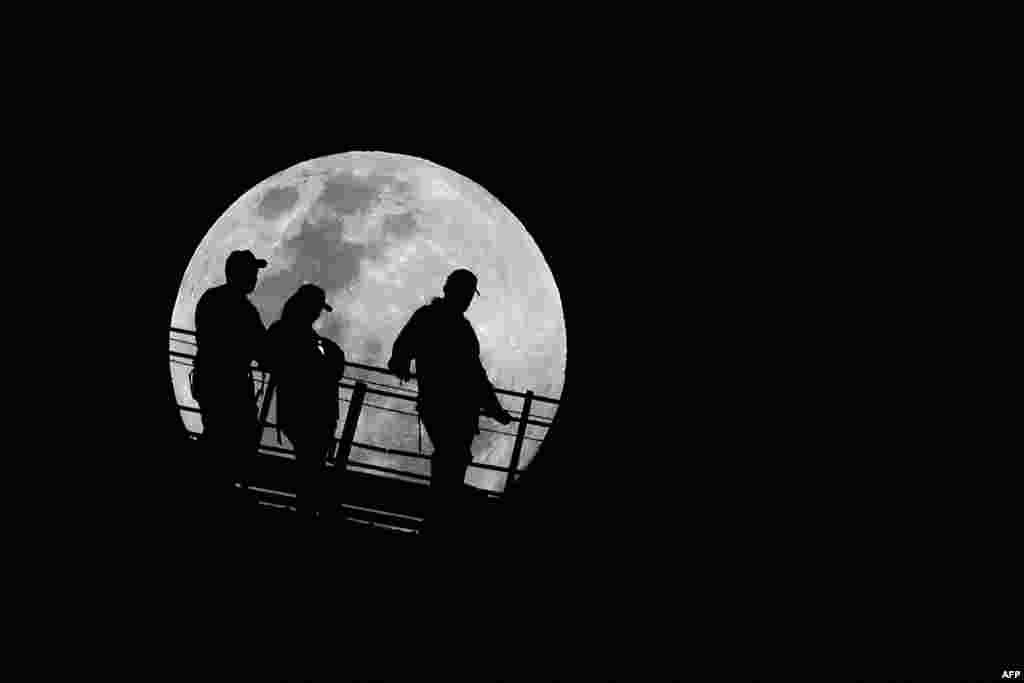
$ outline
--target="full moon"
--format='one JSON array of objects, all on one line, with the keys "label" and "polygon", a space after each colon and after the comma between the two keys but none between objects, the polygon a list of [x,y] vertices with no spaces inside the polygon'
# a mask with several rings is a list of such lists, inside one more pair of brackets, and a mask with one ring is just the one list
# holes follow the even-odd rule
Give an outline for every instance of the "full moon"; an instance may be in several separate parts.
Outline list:
[{"label": "full moon", "polygon": [[[238,198],[205,234],[186,268],[172,314],[172,326],[193,330],[195,305],[204,291],[225,281],[224,264],[231,250],[247,249],[269,262],[250,297],[267,327],[278,319],[285,300],[307,281],[324,287],[334,311],[322,315],[314,328],[340,345],[350,362],[384,367],[399,331],[417,308],[441,294],[446,276],[457,267],[469,268],[479,277],[479,293],[466,313],[479,338],[482,362],[495,387],[557,399],[562,395],[566,358],[566,332],[559,293],[551,271],[535,241],[511,211],[473,181],[435,163],[410,156],[379,152],[350,152],[300,163],[263,181]],[[429,454],[433,451],[425,431],[420,430],[412,401],[368,394],[354,440],[380,447]],[[473,443],[474,462],[508,467],[517,423],[505,427],[481,417],[481,432]],[[354,448],[350,460],[420,474],[429,474],[428,461]],[[466,483],[498,492],[505,486],[505,473],[470,467]],[[171,362],[172,380],[179,405],[196,408],[188,387],[188,366]],[[349,367],[345,378],[375,381],[369,388],[403,389],[394,377]],[[529,426],[519,465],[527,467],[547,431],[544,427]],[[535,401],[529,414],[545,422],[554,417],[557,405]],[[194,412],[181,411],[187,429],[202,432],[201,418]],[[498,394],[503,405],[515,415],[522,407],[523,399]],[[195,346],[172,341],[171,350],[194,352]],[[277,442],[269,428],[262,439],[267,446]],[[342,403],[340,434],[348,403]]]}]

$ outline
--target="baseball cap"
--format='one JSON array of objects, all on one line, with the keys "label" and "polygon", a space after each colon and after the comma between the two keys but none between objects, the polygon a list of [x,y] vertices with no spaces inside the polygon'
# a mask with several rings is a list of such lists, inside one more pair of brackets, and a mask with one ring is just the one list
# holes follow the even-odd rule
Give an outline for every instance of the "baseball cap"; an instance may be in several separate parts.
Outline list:
[{"label": "baseball cap", "polygon": [[326,303],[326,295],[325,290],[318,286],[313,284],[303,284],[298,289],[295,296],[317,301],[322,309],[329,311],[333,311],[332,307]]},{"label": "baseball cap", "polygon": [[227,259],[225,267],[228,270],[233,270],[241,268],[263,268],[269,264],[266,260],[256,258],[252,251],[248,250],[237,250],[230,253]]},{"label": "baseball cap", "polygon": [[445,289],[452,287],[456,289],[471,289],[480,295],[477,285],[478,279],[472,272],[466,269],[457,269],[450,274],[446,280]]}]

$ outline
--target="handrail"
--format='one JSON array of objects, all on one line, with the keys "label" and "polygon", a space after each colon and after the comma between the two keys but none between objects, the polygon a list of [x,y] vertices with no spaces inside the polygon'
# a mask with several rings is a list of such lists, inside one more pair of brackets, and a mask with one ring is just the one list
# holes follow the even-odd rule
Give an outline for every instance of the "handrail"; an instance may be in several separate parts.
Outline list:
[{"label": "handrail", "polygon": [[[376,366],[350,361],[346,361],[346,366],[372,371],[391,376],[395,374],[385,367]],[[560,403],[560,399],[536,395],[532,395],[532,402],[542,402],[556,405]],[[517,392],[505,389],[501,389],[496,387],[494,392],[525,399],[528,392]],[[188,335],[195,336],[195,331],[171,326],[170,331]],[[170,353],[177,357],[181,357],[194,358],[194,354],[192,355],[171,351]],[[255,362],[256,369],[266,372],[267,370]],[[171,340],[181,343],[188,343],[178,340]],[[415,375],[410,376],[415,380]]]},{"label": "handrail", "polygon": [[[432,456],[396,449],[390,449],[356,441],[352,441],[352,447],[354,448],[396,456],[427,460],[431,460]],[[404,470],[349,459],[348,468],[363,468],[387,472],[397,475],[422,480],[429,480],[429,476]],[[276,457],[285,456],[291,458],[295,457],[294,451],[272,445],[260,444],[258,449]],[[471,462],[467,467],[483,469],[500,472],[507,474],[511,472],[509,468],[491,464]],[[197,437],[201,436],[201,432],[194,432],[189,429],[189,434]],[[327,466],[336,467],[337,463],[328,461]],[[487,491],[496,495],[501,495],[501,492]],[[199,412],[195,409],[183,408],[187,410]],[[272,423],[267,423],[266,427],[273,427]],[[517,474],[523,471],[519,470]]]},{"label": "handrail", "polygon": [[[411,401],[416,401],[416,394],[399,395],[368,387],[366,393],[375,395],[388,396]],[[375,409],[415,417],[416,413],[368,403],[366,405]],[[528,419],[525,424],[546,428],[551,428],[553,420]],[[517,436],[512,432],[508,432],[480,427],[481,431],[508,436]],[[521,411],[510,409],[508,411],[513,418],[512,422],[520,422]],[[178,352],[170,352],[173,356],[183,358],[193,358],[195,356]],[[354,385],[339,381],[339,387],[354,390]],[[266,385],[267,380],[260,378],[255,380]],[[524,436],[525,440],[539,440],[534,437]],[[182,405],[182,409],[192,411],[196,410]],[[190,367],[189,363],[175,363],[186,367]],[[347,398],[339,397],[342,402],[349,402]],[[371,383],[381,386],[379,383]]]},{"label": "handrail", "polygon": [[[349,400],[337,395],[337,400],[349,403],[341,436],[334,439],[335,445],[328,463],[336,467],[340,465],[345,471],[351,467],[391,473],[400,477],[429,481],[427,476],[394,468],[371,464],[350,459],[351,450],[355,448],[392,456],[431,460],[430,456],[394,448],[386,448],[354,440],[357,423],[364,407],[409,415],[415,414],[363,401],[367,394],[414,402],[418,400],[418,392],[400,393],[376,387],[395,388],[378,382],[368,382],[377,386],[370,388],[366,379],[351,377],[347,383],[342,376],[337,387],[352,391]],[[494,432],[515,437],[509,466],[505,467],[486,463],[471,462],[468,467],[505,473],[505,492],[520,475],[519,460],[525,440],[543,441],[526,436],[526,427],[530,425],[550,429],[554,420],[541,421],[530,415],[532,404],[536,402],[559,403],[558,399],[535,396],[531,390],[524,393],[494,388],[496,393],[524,398],[522,410],[510,412],[511,422],[518,423],[515,433]],[[278,453],[294,458],[294,452],[262,444],[263,429],[276,427],[267,418],[275,386],[273,375],[266,367],[254,362],[250,365],[261,373],[259,380],[263,387],[260,392],[261,402],[259,424],[261,437],[258,449],[268,454]],[[387,368],[346,361],[346,366],[394,376]],[[196,354],[170,350],[173,364],[189,365],[172,359],[188,359],[194,367]],[[170,331],[194,336],[195,332],[172,326]],[[178,403],[179,410],[202,413],[201,409],[193,408]],[[172,342],[187,343],[173,338]],[[500,492],[488,491],[498,496]]]}]

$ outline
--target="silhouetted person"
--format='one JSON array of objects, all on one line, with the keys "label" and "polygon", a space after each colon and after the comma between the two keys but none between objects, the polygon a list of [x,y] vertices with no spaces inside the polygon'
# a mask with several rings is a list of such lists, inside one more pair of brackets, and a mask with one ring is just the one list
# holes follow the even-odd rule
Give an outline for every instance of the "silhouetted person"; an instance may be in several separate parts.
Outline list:
[{"label": "silhouetted person", "polygon": [[327,304],[324,290],[316,285],[304,284],[285,302],[280,319],[269,328],[267,358],[276,386],[277,406],[276,417],[278,425],[294,446],[297,466],[297,505],[301,515],[312,518],[328,509],[336,510],[338,503],[332,494],[339,489],[346,463],[336,462],[334,482],[326,481],[325,462],[335,443],[335,432],[339,417],[338,386],[345,368],[345,355],[341,348],[333,341],[317,334],[312,327],[322,312],[334,310]]},{"label": "silhouetted person", "polygon": [[235,482],[244,477],[249,460],[257,451],[260,439],[260,433],[251,364],[260,354],[266,330],[258,311],[247,297],[255,288],[259,269],[267,266],[267,260],[257,259],[251,251],[234,251],[228,256],[225,267],[227,283],[207,290],[198,301],[195,314],[197,349],[192,386],[194,397],[202,409],[203,440],[207,448],[207,466],[228,500],[241,500],[235,491]]},{"label": "silhouetted person", "polygon": [[464,482],[466,471],[472,461],[471,444],[479,429],[480,412],[506,425],[513,419],[501,405],[480,361],[480,345],[474,329],[464,315],[477,291],[477,277],[466,269],[457,269],[450,274],[444,286],[444,296],[418,309],[401,331],[393,346],[387,368],[403,381],[411,379],[410,361],[415,359],[419,393],[417,409],[434,449],[431,461],[431,508],[428,512],[428,527],[448,526],[459,506],[464,499]]}]

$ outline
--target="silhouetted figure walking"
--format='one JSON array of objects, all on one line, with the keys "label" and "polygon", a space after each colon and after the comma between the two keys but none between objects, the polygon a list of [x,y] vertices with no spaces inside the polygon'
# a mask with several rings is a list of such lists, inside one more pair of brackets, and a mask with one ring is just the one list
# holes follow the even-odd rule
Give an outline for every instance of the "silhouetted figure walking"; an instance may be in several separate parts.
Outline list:
[{"label": "silhouetted figure walking", "polygon": [[472,461],[471,444],[479,429],[480,412],[506,425],[513,419],[500,403],[479,358],[480,344],[474,329],[464,315],[477,291],[477,277],[466,269],[457,269],[450,274],[444,286],[444,298],[436,298],[415,312],[394,343],[388,367],[402,382],[411,379],[410,361],[415,359],[419,393],[417,409],[434,449],[431,461],[431,508],[428,514],[429,527],[449,526],[463,499],[466,470]]},{"label": "silhouetted figure walking", "polygon": [[335,495],[339,488],[347,463],[336,462],[334,481],[326,481],[325,462],[335,444],[335,433],[339,417],[338,386],[345,368],[345,354],[334,341],[317,334],[312,328],[322,311],[333,311],[327,303],[324,290],[316,285],[304,284],[285,302],[280,320],[272,324],[268,332],[268,361],[276,387],[277,405],[276,417],[278,426],[293,444],[296,453],[298,507],[301,515],[311,518],[328,510],[336,510],[338,505]]},{"label": "silhouetted figure walking", "polygon": [[235,482],[245,477],[248,460],[257,452],[260,436],[256,399],[250,362],[259,359],[266,330],[258,311],[247,297],[255,288],[259,269],[267,266],[267,260],[257,259],[251,251],[233,251],[227,258],[225,268],[227,283],[207,290],[198,301],[195,314],[197,349],[192,381],[193,396],[202,409],[203,441],[206,446],[207,462],[217,486],[221,487],[227,500],[240,499],[235,490]]}]

